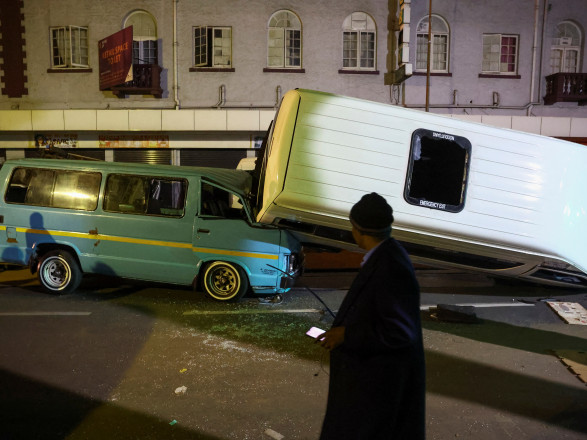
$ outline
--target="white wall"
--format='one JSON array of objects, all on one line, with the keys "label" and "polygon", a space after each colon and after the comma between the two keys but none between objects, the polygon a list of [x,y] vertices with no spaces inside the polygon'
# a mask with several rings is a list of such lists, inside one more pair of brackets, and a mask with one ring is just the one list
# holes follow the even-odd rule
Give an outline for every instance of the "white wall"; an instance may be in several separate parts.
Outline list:
[{"label": "white wall", "polygon": [[[226,107],[272,108],[276,102],[276,88],[280,85],[282,93],[297,87],[332,92],[387,103],[392,103],[390,87],[383,84],[387,51],[388,0],[197,0],[177,0],[179,100],[182,108],[211,108],[218,102],[220,85],[226,86]],[[173,0],[119,0],[112,2],[89,0],[33,0],[24,2],[28,96],[10,98],[0,94],[0,109],[99,109],[174,108],[173,83]],[[587,107],[571,103],[549,106],[535,105],[528,111],[525,107],[530,101],[535,0],[495,0],[491,2],[452,0],[433,0],[433,12],[446,18],[451,30],[450,77],[432,77],[430,92],[432,111],[440,113],[526,116],[587,117]],[[100,92],[97,41],[121,29],[125,16],[135,9],[145,9],[157,19],[163,92],[163,99],[140,95],[119,99],[109,92]],[[267,24],[271,14],[280,9],[290,9],[299,15],[303,28],[303,73],[263,73],[266,64]],[[342,22],[353,11],[364,11],[372,16],[377,25],[378,75],[351,75],[338,73],[342,63]],[[198,25],[233,26],[233,64],[236,72],[189,72],[192,62],[192,27]],[[89,27],[91,73],[50,73],[49,27],[69,24]],[[485,32],[513,33],[520,35],[519,71],[521,79],[479,78],[481,66],[481,35]],[[547,12],[543,54],[537,53],[534,99],[542,101],[549,60],[549,43],[555,24],[564,19],[574,19],[585,31],[587,27],[587,8],[584,0],[546,0],[552,6]],[[405,103],[411,106],[424,105],[426,78],[414,76],[405,82]],[[427,14],[428,0],[412,0],[412,24],[411,57],[415,58],[415,32],[418,21]],[[538,45],[542,39],[543,0],[539,0]],[[510,108],[492,108],[494,91],[499,93],[501,106]],[[459,108],[448,108],[457,89]],[[586,71],[585,53],[583,49],[581,71]]]}]

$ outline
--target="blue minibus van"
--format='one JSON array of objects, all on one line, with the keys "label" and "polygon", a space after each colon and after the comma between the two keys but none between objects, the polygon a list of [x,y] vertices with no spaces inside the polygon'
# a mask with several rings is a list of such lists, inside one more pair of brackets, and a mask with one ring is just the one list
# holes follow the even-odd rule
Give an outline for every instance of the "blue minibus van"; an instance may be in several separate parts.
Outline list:
[{"label": "blue minibus van", "polygon": [[258,223],[247,198],[251,188],[251,176],[245,171],[214,168],[185,167],[74,160],[36,159],[7,160],[0,170],[0,260],[5,263],[28,265],[46,291],[53,293],[72,292],[78,287],[83,274],[101,274],[133,279],[185,285],[194,285],[216,300],[236,301],[248,292],[259,295],[281,293],[288,291],[302,265],[301,245],[289,232],[275,226]]}]

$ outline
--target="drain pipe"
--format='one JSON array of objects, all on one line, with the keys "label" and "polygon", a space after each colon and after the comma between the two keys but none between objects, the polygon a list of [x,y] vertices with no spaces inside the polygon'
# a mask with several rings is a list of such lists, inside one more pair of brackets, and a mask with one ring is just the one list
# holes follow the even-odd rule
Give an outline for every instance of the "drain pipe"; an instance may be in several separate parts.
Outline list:
[{"label": "drain pipe", "polygon": [[[429,104],[428,107],[430,108],[443,109],[493,109],[516,110],[527,110],[538,103],[528,103],[520,106],[509,106],[481,104]],[[421,108],[426,108],[426,104],[406,104],[402,107],[408,108],[412,108],[416,109]]]},{"label": "drain pipe", "polygon": [[532,52],[532,65],[530,87],[530,96],[529,100],[531,104],[534,102],[535,83],[536,63],[537,53],[538,31],[539,9],[539,4],[540,0],[535,0],[534,11],[534,34]]},{"label": "drain pipe", "polygon": [[178,92],[179,88],[178,81],[178,63],[177,48],[178,44],[177,35],[177,5],[180,0],[173,0],[173,47],[174,83],[174,93],[175,109],[178,110],[180,109],[179,93]]},{"label": "drain pipe", "polygon": [[[538,68],[538,88],[537,88],[539,95],[542,93],[542,83],[543,67],[544,45],[545,29],[546,25],[547,13],[549,5],[549,2],[545,0],[544,2],[542,22],[542,26],[540,40],[540,54]],[[528,108],[528,116],[530,116],[531,108]],[[542,105],[542,101],[537,104]],[[538,99],[540,100],[540,96]]]},{"label": "drain pipe", "polygon": [[218,108],[220,108],[224,106],[226,102],[226,87],[223,83],[219,88],[219,100],[215,107]]}]

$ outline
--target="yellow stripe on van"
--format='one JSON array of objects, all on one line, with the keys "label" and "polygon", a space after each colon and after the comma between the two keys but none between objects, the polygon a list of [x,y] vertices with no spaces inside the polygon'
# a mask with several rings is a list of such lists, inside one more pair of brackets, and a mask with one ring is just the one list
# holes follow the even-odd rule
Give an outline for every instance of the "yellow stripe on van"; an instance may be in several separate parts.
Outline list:
[{"label": "yellow stripe on van", "polygon": [[[243,257],[256,258],[274,260],[278,260],[278,255],[226,250],[220,249],[195,247],[190,243],[174,242],[155,240],[140,239],[128,237],[124,237],[84,233],[61,231],[54,231],[24,228],[15,228],[17,232],[24,233],[69,237],[118,242],[125,243],[139,244],[187,249],[197,252]],[[0,226],[0,231],[6,230],[6,226]]]},{"label": "yellow stripe on van", "polygon": [[258,258],[263,259],[278,260],[278,255],[267,254],[251,253],[245,252],[224,250],[218,249],[200,248],[194,247],[193,250],[194,252],[211,253],[223,255],[238,256],[243,257]]}]

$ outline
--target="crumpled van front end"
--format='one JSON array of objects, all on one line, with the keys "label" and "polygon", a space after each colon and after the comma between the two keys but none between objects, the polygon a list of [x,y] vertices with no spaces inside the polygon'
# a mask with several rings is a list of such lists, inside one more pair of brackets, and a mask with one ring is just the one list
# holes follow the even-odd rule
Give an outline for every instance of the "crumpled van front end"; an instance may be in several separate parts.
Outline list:
[{"label": "crumpled van front end", "polygon": [[[287,292],[293,285],[302,265],[301,244],[290,232],[277,226],[259,223],[254,220],[253,208],[250,204],[250,175],[240,170],[213,170],[202,180],[201,207],[195,220],[194,249],[200,268],[199,272],[206,292],[210,291],[212,298],[231,301],[243,294],[246,287],[240,280],[247,284],[251,292],[257,295],[268,295]],[[213,213],[206,207],[212,203],[228,205],[225,214]],[[243,288],[233,295],[231,288],[238,285]]]},{"label": "crumpled van front end", "polygon": [[281,247],[283,254],[285,271],[282,275],[278,291],[280,293],[286,292],[294,286],[296,278],[302,274],[304,258],[300,242],[287,230],[281,230]]}]

